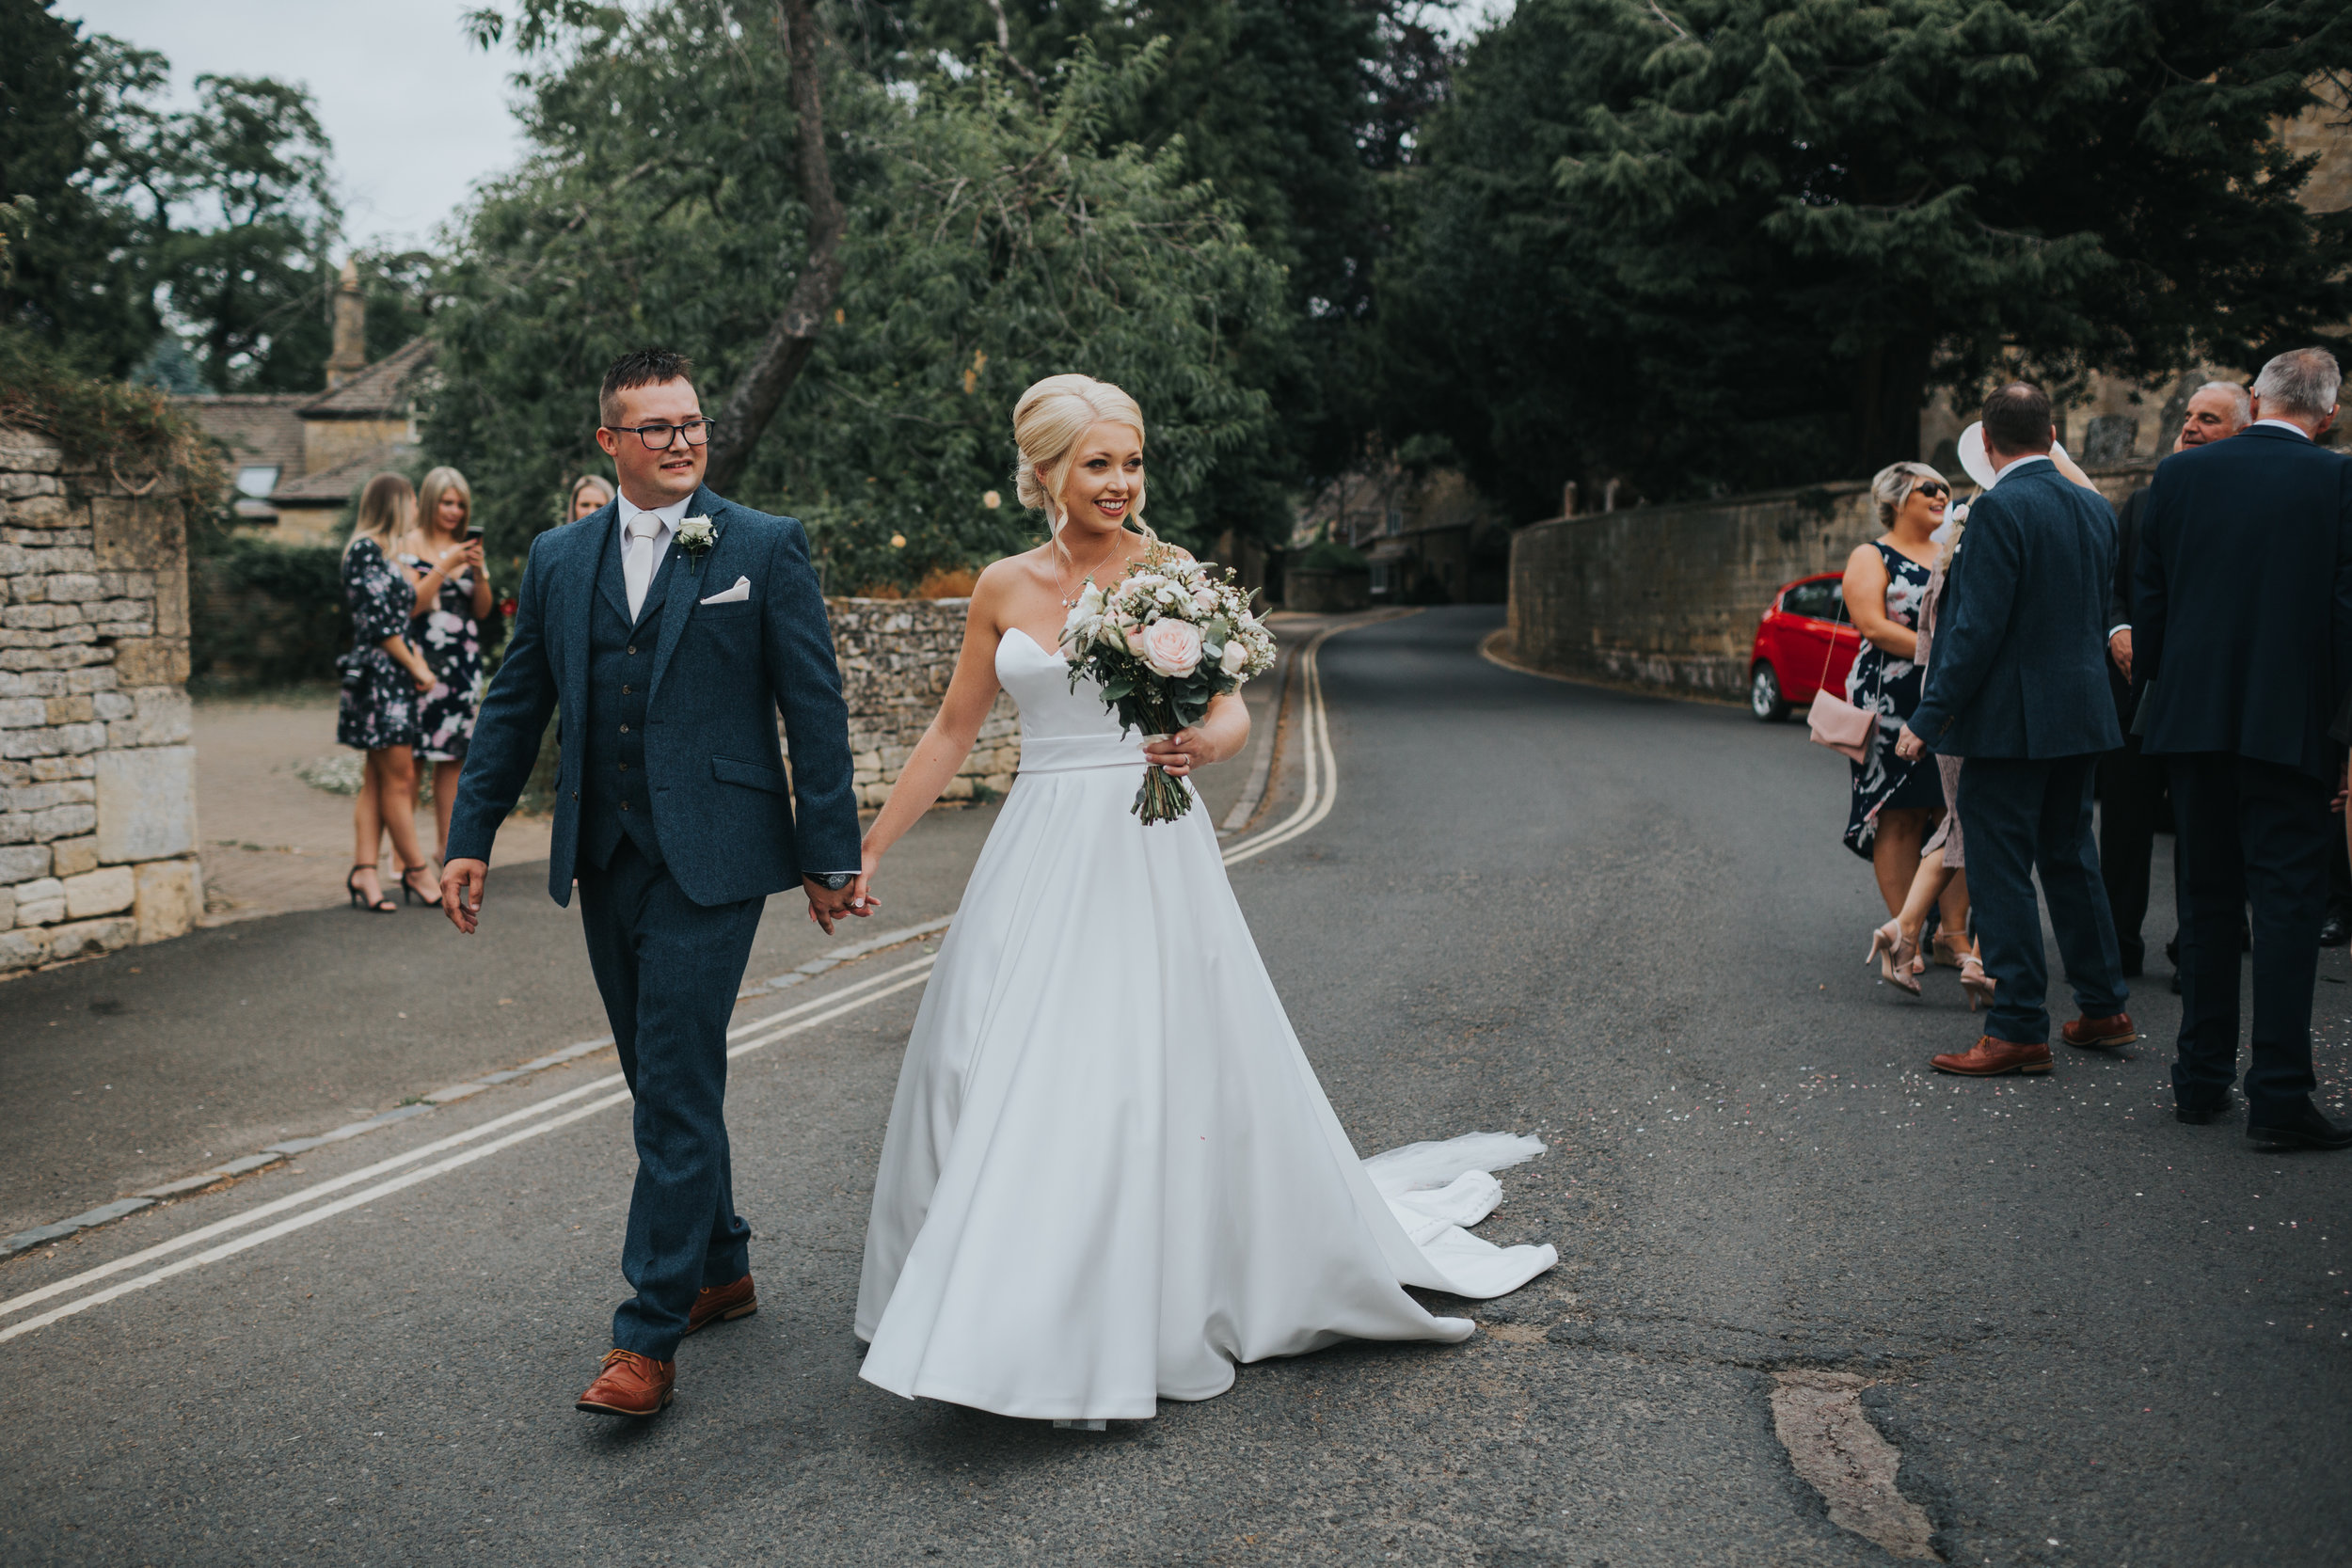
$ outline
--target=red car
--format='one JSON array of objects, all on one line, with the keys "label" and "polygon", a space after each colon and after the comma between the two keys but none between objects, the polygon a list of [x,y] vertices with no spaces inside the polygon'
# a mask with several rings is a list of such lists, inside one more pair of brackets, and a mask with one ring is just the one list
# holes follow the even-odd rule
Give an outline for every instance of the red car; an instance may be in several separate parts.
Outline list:
[{"label": "red car", "polygon": [[1862,645],[1862,638],[1847,620],[1838,573],[1800,578],[1778,591],[1759,622],[1751,655],[1749,705],[1754,718],[1769,722],[1784,720],[1792,706],[1807,706],[1822,687],[1843,694],[1848,673]]}]

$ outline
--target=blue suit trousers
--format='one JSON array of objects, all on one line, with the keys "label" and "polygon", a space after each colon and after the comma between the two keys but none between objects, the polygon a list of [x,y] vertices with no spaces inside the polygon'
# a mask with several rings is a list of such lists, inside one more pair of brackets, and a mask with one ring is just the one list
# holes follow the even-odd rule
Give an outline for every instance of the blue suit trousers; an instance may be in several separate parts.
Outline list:
[{"label": "blue suit trousers", "polygon": [[580,902],[591,966],[615,1038],[623,1072],[635,1100],[634,1134],[639,1160],[623,1252],[623,1274],[637,1293],[615,1311],[612,1344],[660,1361],[673,1359],[700,1289],[730,1283],[748,1273],[750,1228],[733,1206],[729,1143],[723,1117],[727,1030],[765,899],[705,907],[689,899],[668,872],[624,838],[606,867],[579,869]]},{"label": "blue suit trousers", "polygon": [[2038,869],[2070,986],[2082,1015],[2100,1019],[2123,1012],[2128,994],[2122,979],[2118,944],[2092,836],[2092,791],[2098,756],[2090,754],[2051,759],[1970,756],[1962,771],[1958,800],[1965,839],[1969,893],[1987,973],[1997,987],[1987,1032],[1998,1039],[2024,1044],[2043,1043],[2049,1037],[2048,974],[2040,909],[2032,878]]}]

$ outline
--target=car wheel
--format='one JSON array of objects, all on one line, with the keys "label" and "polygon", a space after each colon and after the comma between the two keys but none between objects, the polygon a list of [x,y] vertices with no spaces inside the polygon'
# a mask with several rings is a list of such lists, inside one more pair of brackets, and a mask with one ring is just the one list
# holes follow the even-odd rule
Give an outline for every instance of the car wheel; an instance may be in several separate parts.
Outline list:
[{"label": "car wheel", "polygon": [[1749,703],[1752,714],[1759,721],[1775,722],[1785,719],[1788,712],[1788,706],[1775,671],[1770,663],[1759,663],[1753,672]]}]

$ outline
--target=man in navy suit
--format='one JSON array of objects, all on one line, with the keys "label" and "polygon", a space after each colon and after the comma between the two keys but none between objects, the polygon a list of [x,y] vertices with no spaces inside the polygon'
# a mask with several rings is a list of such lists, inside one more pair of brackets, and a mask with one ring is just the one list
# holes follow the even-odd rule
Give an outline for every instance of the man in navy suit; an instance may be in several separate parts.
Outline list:
[{"label": "man in navy suit", "polygon": [[2333,356],[2316,347],[2274,357],[2254,383],[2253,422],[2233,439],[2170,455],[2156,470],[2137,564],[2134,664],[2143,680],[2143,750],[2169,759],[2180,863],[2183,1020],[2173,1076],[2178,1118],[2204,1124],[2225,1115],[2237,1067],[2241,911],[2251,902],[2254,994],[2251,1063],[2245,1076],[2249,1138],[2263,1148],[2352,1148],[2352,1130],[2336,1129],[2314,1105],[2310,1025],[2319,929],[2327,909],[2330,794],[2338,778],[2327,731],[2344,692],[2352,689],[2352,462],[2315,444],[2334,421],[2341,373]]},{"label": "man in navy suit", "polygon": [[1945,748],[1965,757],[1957,798],[1967,845],[1970,889],[1987,972],[1997,987],[1987,1030],[1968,1051],[1931,1057],[1936,1069],[1971,1076],[2050,1071],[2047,971],[2033,874],[2038,869],[2080,1018],[2063,1027],[2063,1038],[2075,1047],[2108,1047],[2134,1040],[2116,939],[2092,839],[2092,790],[2097,762],[2122,739],[2106,677],[2105,620],[2115,552],[2114,514],[2100,496],[2065,479],[2047,455],[2056,438],[2047,395],[2025,383],[1999,388],[1983,405],[1983,432],[1995,481],[1972,506],[1941,606],[1935,645],[1921,701],[1897,741],[1900,755]]},{"label": "man in navy suit", "polygon": [[[533,540],[508,650],[482,707],[449,827],[443,907],[462,932],[476,929],[493,838],[529,777],[551,711],[563,718],[548,891],[565,905],[577,881],[590,960],[635,1104],[636,1177],[623,1254],[623,1272],[637,1293],[614,1313],[612,1349],[579,1409],[636,1417],[656,1415],[671,1398],[678,1339],[707,1324],[755,1311],[746,1224],[734,1211],[724,1103],[726,1031],[766,897],[797,883],[819,925],[853,912],[851,885],[862,862],[846,713],[823,602],[799,523],[734,505],[702,487],[709,430],[683,356],[652,349],[622,357],[603,381],[597,440],[615,464],[619,494],[604,509]],[[787,777],[778,740],[777,715],[789,732],[793,768]]]},{"label": "man in navy suit", "polygon": [[[2098,771],[2101,865],[2126,978],[2141,974],[2145,949],[2141,934],[2149,899],[2150,872],[2155,831],[2165,812],[2166,768],[2163,759],[2145,755],[2139,736],[2131,733],[2142,689],[2133,670],[2134,578],[2141,525],[2151,491],[2144,485],[2131,493],[2119,512],[2117,562],[2107,615],[2111,682],[2120,723],[2126,731],[2122,747],[2102,760]],[[2250,404],[2244,387],[2216,380],[2201,387],[2189,397],[2172,452],[2228,438],[2251,421]]]}]

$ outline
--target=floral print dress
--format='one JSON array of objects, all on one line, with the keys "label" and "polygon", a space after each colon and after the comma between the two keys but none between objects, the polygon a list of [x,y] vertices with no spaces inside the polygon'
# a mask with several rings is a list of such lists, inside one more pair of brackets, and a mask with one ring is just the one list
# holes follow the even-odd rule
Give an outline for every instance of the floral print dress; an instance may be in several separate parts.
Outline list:
[{"label": "floral print dress", "polygon": [[343,585],[354,626],[354,649],[338,659],[342,681],[337,734],[340,745],[369,751],[416,745],[420,740],[418,693],[409,673],[380,645],[389,638],[406,636],[415,595],[407,577],[386,558],[374,540],[362,537],[352,542],[343,558]]},{"label": "floral print dress", "polygon": [[[407,633],[439,680],[422,698],[420,721],[421,756],[431,762],[463,761],[475,726],[482,692],[485,664],[482,632],[472,613],[473,587],[470,573],[462,572],[444,579],[435,605],[415,618]],[[430,563],[418,555],[403,553],[398,560],[420,582],[431,570]]]},{"label": "floral print dress", "polygon": [[[1905,762],[1895,752],[1901,724],[1914,713],[1923,695],[1924,665],[1890,655],[1866,641],[1849,673],[1846,696],[1855,706],[1877,716],[1874,742],[1866,761],[1852,764],[1852,799],[1843,843],[1866,860],[1872,854],[1880,812],[1888,809],[1939,809],[1945,804],[1938,768],[1927,758]],[[1876,543],[1889,575],[1884,611],[1891,621],[1916,631],[1932,571],[1883,543]]]}]

